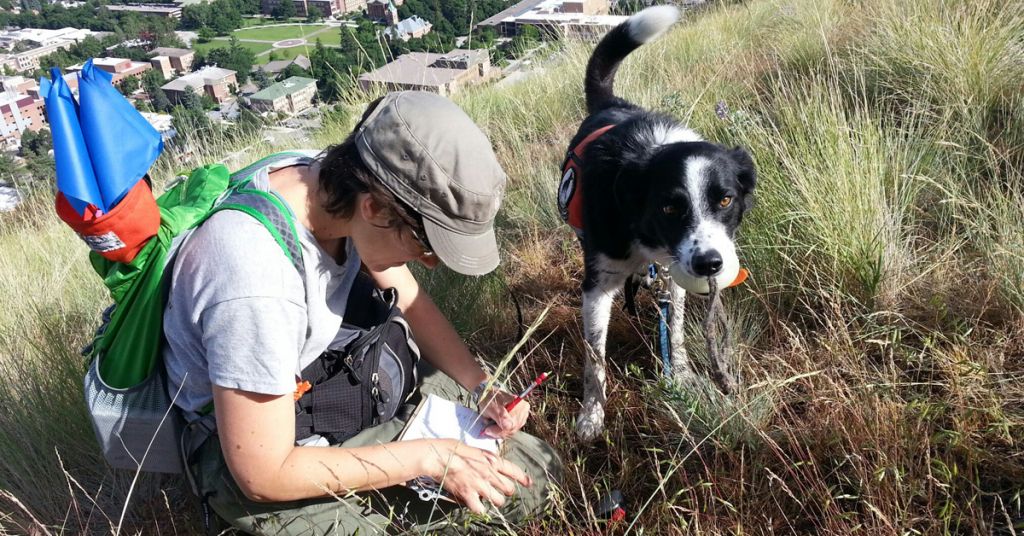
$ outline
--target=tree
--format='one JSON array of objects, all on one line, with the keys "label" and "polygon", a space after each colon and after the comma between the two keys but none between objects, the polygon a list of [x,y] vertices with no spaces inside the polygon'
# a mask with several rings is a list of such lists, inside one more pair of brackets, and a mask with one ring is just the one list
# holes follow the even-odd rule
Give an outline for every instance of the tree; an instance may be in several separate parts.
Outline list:
[{"label": "tree", "polygon": [[[206,114],[204,110],[199,107],[189,107],[183,104],[174,107],[171,112],[172,118],[172,124],[177,133],[177,138],[180,143],[193,149],[207,145],[207,141],[215,139],[219,134],[218,130]],[[196,96],[194,100],[198,101],[200,97]]]},{"label": "tree", "polygon": [[212,10],[211,5],[205,2],[194,3],[182,7],[182,15],[180,24],[183,29],[196,30],[203,28],[208,27],[212,14]]},{"label": "tree", "polygon": [[243,25],[241,14],[230,2],[224,1],[216,2],[216,8],[210,21],[210,27],[220,35],[226,35],[239,28]]},{"label": "tree", "polygon": [[22,133],[21,142],[21,154],[25,159],[25,168],[29,176],[38,180],[52,181],[55,177],[55,163],[53,157],[48,154],[52,147],[52,139],[49,130],[41,130],[37,132],[26,130]]},{"label": "tree", "polygon": [[168,113],[173,107],[173,106],[163,89],[157,88],[154,93],[150,94],[153,107],[155,111],[162,113]]},{"label": "tree", "polygon": [[352,85],[352,78],[346,75],[348,71],[343,57],[333,49],[324,47],[318,40],[315,48],[310,56],[311,72],[317,81],[319,99],[324,102],[337,102]]},{"label": "tree", "polygon": [[23,131],[21,139],[21,156],[28,158],[33,156],[46,155],[52,148],[52,137],[49,130],[39,130],[38,132],[30,130]]},{"label": "tree", "polygon": [[261,69],[258,69],[250,74],[250,78],[253,83],[261,90],[268,87],[274,83],[268,75],[267,72]]},{"label": "tree", "polygon": [[217,35],[215,31],[208,27],[204,26],[198,30],[198,43],[207,43],[211,41]]},{"label": "tree", "polygon": [[18,167],[13,157],[5,152],[0,152],[0,183],[16,174]]},{"label": "tree", "polygon": [[160,70],[152,69],[143,73],[141,81],[142,88],[146,93],[151,95],[165,83],[165,80]]},{"label": "tree", "polygon": [[281,20],[285,20],[297,16],[297,11],[292,0],[278,0],[277,4],[272,11],[272,16]]},{"label": "tree", "polygon": [[210,50],[205,59],[207,63],[235,71],[238,83],[243,85],[247,82],[249,74],[253,65],[256,62],[254,53],[250,50],[242,46],[237,38],[233,36],[230,39],[230,44],[228,48],[217,48]]},{"label": "tree", "polygon": [[182,94],[178,102],[173,111],[177,111],[178,108],[184,108],[188,110],[197,110],[202,111],[203,106],[201,97],[198,95],[192,87],[188,86],[182,91]]},{"label": "tree", "polygon": [[309,71],[294,63],[290,63],[277,77],[277,80],[284,80],[291,77],[296,76],[310,78],[312,77]]},{"label": "tree", "polygon": [[138,77],[134,76],[130,76],[123,79],[118,86],[118,89],[123,95],[128,96],[132,94],[141,87],[140,81]]},{"label": "tree", "polygon": [[312,24],[319,22],[324,18],[323,14],[319,8],[310,4],[308,7],[308,13],[306,19],[306,23]]}]

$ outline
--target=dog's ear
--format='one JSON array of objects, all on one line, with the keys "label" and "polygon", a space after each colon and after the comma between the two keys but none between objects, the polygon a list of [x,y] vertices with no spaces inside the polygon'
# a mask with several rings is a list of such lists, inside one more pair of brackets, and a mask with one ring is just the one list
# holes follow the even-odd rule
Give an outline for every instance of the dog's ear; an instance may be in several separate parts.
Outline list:
[{"label": "dog's ear", "polygon": [[737,166],[737,177],[742,189],[742,213],[746,213],[754,207],[755,201],[753,193],[757,183],[756,172],[753,160],[747,151],[741,147],[735,147],[730,153]]},{"label": "dog's ear", "polygon": [[738,168],[738,179],[746,194],[752,193],[756,186],[756,169],[751,156],[744,148],[736,146],[730,154]]}]

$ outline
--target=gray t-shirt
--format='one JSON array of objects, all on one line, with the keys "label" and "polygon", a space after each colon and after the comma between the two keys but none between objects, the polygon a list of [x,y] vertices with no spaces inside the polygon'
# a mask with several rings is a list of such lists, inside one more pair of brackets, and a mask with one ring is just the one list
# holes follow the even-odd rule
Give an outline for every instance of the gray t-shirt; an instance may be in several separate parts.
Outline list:
[{"label": "gray t-shirt", "polygon": [[[267,229],[253,217],[239,211],[227,210],[215,214],[185,240],[175,262],[163,326],[167,344],[164,349],[171,397],[177,395],[176,404],[187,411],[198,411],[212,400],[212,385],[275,396],[294,392],[300,371],[317,358],[335,338],[343,317],[348,295],[361,263],[350,240],[346,245],[346,260],[341,266],[319,246],[310,231],[297,223],[305,271],[305,283]],[[269,191],[269,171],[288,165],[311,163],[312,158],[302,158],[259,171],[251,186]]]}]

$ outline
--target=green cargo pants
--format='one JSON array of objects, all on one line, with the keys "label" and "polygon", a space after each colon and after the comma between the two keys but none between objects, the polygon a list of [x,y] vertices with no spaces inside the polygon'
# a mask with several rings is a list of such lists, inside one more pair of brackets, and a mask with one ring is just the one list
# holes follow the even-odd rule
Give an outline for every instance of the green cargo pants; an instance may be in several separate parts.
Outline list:
[{"label": "green cargo pants", "polygon": [[[213,511],[233,526],[248,533],[281,535],[304,534],[343,534],[422,533],[439,531],[453,534],[515,532],[515,525],[533,516],[542,515],[556,486],[561,483],[562,466],[557,454],[551,446],[536,437],[521,432],[505,442],[503,456],[525,470],[533,480],[533,486],[528,488],[517,485],[516,494],[499,510],[493,509],[489,516],[473,515],[469,510],[447,501],[423,501],[409,488],[398,486],[336,498],[315,499],[277,503],[256,503],[246,498],[233,479],[224,461],[217,436],[211,437],[198,452],[197,485]],[[395,420],[364,430],[339,446],[352,447],[378,444],[395,441],[405,424],[404,420]],[[425,374],[419,390],[425,395],[431,393],[452,400],[466,400],[469,394],[445,374],[435,370]]]}]

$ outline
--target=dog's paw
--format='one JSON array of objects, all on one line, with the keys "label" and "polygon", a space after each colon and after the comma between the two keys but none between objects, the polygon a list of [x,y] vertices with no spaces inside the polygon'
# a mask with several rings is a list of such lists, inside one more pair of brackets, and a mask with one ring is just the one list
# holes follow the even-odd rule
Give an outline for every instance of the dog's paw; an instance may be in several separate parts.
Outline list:
[{"label": "dog's paw", "polygon": [[687,386],[693,383],[695,376],[694,372],[688,362],[681,364],[674,364],[672,369],[671,380],[679,386]]},{"label": "dog's paw", "polygon": [[604,408],[599,404],[591,404],[582,409],[577,419],[576,426],[576,432],[578,437],[583,440],[588,441],[596,439],[603,431],[604,417]]}]

